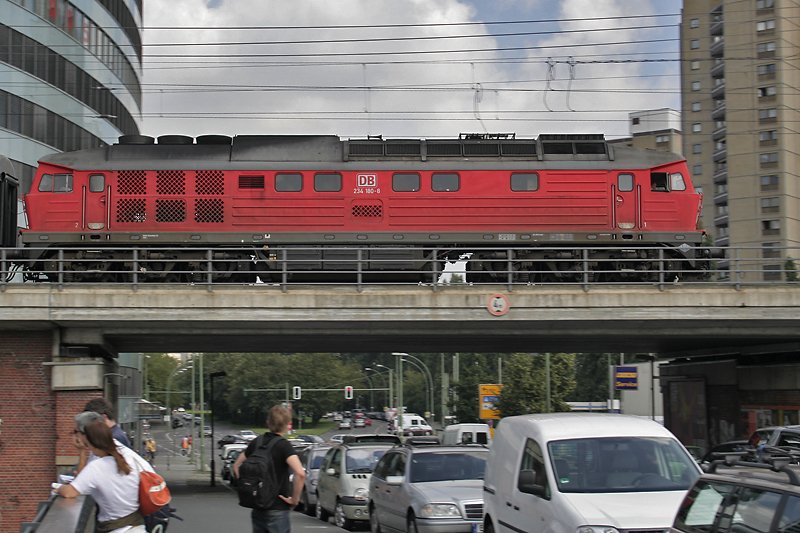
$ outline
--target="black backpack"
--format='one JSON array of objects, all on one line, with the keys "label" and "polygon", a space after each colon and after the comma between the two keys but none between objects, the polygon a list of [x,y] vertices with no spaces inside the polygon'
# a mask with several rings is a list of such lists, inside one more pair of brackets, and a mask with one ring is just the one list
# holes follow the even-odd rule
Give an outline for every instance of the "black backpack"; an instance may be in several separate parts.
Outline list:
[{"label": "black backpack", "polygon": [[263,443],[265,437],[261,435],[257,439],[253,453],[247,456],[239,468],[239,474],[237,488],[239,499],[239,505],[247,508],[260,509],[270,509],[276,501],[282,485],[277,476],[273,459],[271,455],[271,450],[282,437],[274,436],[265,447]]}]

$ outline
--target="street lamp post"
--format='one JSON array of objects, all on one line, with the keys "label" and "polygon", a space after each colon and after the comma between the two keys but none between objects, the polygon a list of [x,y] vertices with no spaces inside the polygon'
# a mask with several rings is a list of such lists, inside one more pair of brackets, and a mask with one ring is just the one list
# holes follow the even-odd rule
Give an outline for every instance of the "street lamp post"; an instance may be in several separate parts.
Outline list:
[{"label": "street lamp post", "polygon": [[[433,379],[429,369],[423,361],[417,357],[406,353],[395,352],[392,354],[401,358],[412,359],[422,368],[425,375],[426,379],[429,384],[429,407],[430,405],[432,410],[433,403]],[[432,417],[434,415],[431,413]]]},{"label": "street lamp post", "polygon": [[391,368],[381,364],[373,363],[374,367],[383,368],[388,371],[389,395],[387,404],[390,408],[396,405],[394,402],[394,396],[393,371]]},{"label": "street lamp post", "polygon": [[227,376],[225,371],[219,371],[217,372],[213,372],[209,374],[210,390],[210,397],[209,401],[210,411],[210,418],[211,440],[210,447],[211,447],[210,472],[211,470],[210,486],[215,487],[215,462],[213,449],[214,439],[214,402],[215,398],[214,393],[214,378]]},{"label": "street lamp post", "polygon": [[404,427],[403,424],[403,412],[404,408],[403,397],[403,356],[408,355],[404,353],[394,352],[391,354],[397,358],[396,364],[397,382],[397,415],[398,423],[395,430],[399,429],[401,437],[403,434]]},{"label": "street lamp post", "polygon": [[369,411],[373,411],[374,399],[373,384],[370,377],[369,378],[368,374],[364,373],[364,376],[367,381],[370,390],[370,394],[369,396],[370,400]]},{"label": "street lamp post", "polygon": [[427,375],[423,369],[418,363],[411,359],[403,358],[403,362],[409,363],[416,367],[422,375],[425,383],[425,401],[427,408],[427,412],[431,413],[432,392]]}]

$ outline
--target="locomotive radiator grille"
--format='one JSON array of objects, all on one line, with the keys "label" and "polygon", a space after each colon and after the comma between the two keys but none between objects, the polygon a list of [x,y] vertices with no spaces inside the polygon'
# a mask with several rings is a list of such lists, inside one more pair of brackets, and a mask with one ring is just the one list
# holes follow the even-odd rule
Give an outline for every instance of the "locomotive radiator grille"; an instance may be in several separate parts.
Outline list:
[{"label": "locomotive radiator grille", "polygon": [[117,185],[118,193],[124,195],[143,195],[147,194],[147,190],[146,171],[120,171],[118,175],[118,183]]},{"label": "locomotive radiator grille", "polygon": [[356,218],[381,218],[383,215],[382,205],[377,204],[373,205],[352,205],[352,216]]},{"label": "locomotive radiator grille", "polygon": [[145,199],[139,199],[123,198],[118,201],[116,207],[116,222],[121,223],[142,223],[146,221]]},{"label": "locomotive radiator grille", "polygon": [[185,181],[185,172],[177,170],[170,170],[166,171],[157,171],[156,176],[156,192],[160,195],[184,195],[186,190]]},{"label": "locomotive radiator grille", "polygon": [[156,199],[156,222],[183,222],[186,217],[186,206],[184,200],[164,200]]},{"label": "locomotive radiator grille", "polygon": [[195,200],[195,213],[194,220],[198,223],[220,223],[224,222],[224,204],[222,199],[200,198]]},{"label": "locomotive radiator grille", "polygon": [[201,195],[222,195],[224,192],[224,175],[223,171],[217,170],[212,171],[197,171],[195,187],[196,187],[196,194]]}]

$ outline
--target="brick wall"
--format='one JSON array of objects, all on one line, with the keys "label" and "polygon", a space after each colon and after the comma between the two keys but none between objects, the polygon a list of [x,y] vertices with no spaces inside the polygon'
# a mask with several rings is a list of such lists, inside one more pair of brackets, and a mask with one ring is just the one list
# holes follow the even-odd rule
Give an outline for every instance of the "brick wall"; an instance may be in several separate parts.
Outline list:
[{"label": "brick wall", "polygon": [[77,460],[77,452],[72,444],[73,416],[81,411],[87,400],[102,394],[102,390],[51,391],[51,367],[43,364],[51,361],[53,334],[49,331],[4,332],[0,333],[0,434],[0,533],[11,533],[19,530],[21,523],[32,521],[36,514],[38,504],[50,498],[50,484],[57,480],[57,474],[72,470]]}]

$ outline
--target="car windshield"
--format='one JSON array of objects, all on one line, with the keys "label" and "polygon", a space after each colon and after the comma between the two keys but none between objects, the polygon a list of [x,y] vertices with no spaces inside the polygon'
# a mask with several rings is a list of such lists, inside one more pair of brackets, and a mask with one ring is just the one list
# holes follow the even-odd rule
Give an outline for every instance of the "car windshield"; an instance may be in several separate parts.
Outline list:
[{"label": "car windshield", "polygon": [[412,456],[409,475],[411,483],[457,480],[483,479],[484,475],[487,455],[485,452],[433,452],[429,453],[417,453]]},{"label": "car windshield", "polygon": [[696,464],[674,439],[646,437],[592,438],[555,441],[549,443],[548,447],[558,488],[562,492],[586,492],[599,493],[668,491],[687,490],[699,476]]},{"label": "car windshield", "polygon": [[356,448],[348,450],[346,457],[346,473],[371,473],[379,459],[382,457],[386,450],[385,448],[381,449],[367,448],[361,449]]}]

